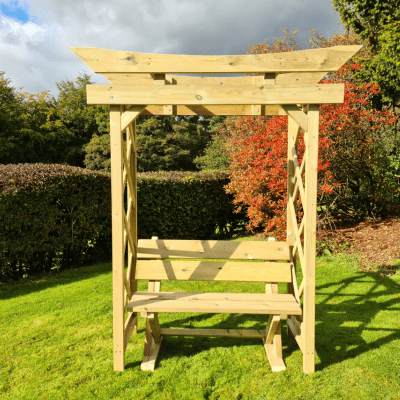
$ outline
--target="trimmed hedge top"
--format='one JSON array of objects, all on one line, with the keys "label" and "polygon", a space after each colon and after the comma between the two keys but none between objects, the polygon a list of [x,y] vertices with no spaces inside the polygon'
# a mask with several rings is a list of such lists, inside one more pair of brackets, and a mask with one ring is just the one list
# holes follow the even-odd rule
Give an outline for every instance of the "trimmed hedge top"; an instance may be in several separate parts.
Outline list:
[{"label": "trimmed hedge top", "polygon": [[60,178],[66,178],[77,175],[84,176],[100,176],[109,175],[105,173],[72,166],[53,164],[10,164],[6,165],[0,165],[0,193],[4,193],[15,190],[34,190],[42,188],[44,184],[60,180]]}]

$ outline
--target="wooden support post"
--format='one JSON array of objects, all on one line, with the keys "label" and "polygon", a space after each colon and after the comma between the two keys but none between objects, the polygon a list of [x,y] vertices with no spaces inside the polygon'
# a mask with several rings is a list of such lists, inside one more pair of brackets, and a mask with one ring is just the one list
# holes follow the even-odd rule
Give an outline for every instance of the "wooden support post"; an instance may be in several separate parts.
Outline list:
[{"label": "wooden support post", "polygon": [[114,354],[114,370],[119,371],[124,371],[124,355],[125,351],[124,328],[124,256],[125,251],[124,247],[124,228],[123,223],[125,214],[123,200],[124,191],[122,174],[123,170],[122,151],[121,116],[121,106],[110,106],[110,135],[111,157],[111,174],[112,196],[112,243],[113,293],[113,332]]},{"label": "wooden support post", "polygon": [[309,110],[308,114],[309,122],[309,127],[308,132],[305,136],[306,151],[305,192],[306,196],[304,210],[305,225],[304,228],[304,253],[306,264],[304,278],[305,279],[304,292],[303,319],[302,332],[304,336],[303,371],[307,373],[315,372],[315,272],[316,250],[316,217],[317,195],[318,146],[319,116],[319,105],[309,105]]},{"label": "wooden support post", "polygon": [[[159,352],[162,339],[161,333],[161,329],[159,323],[158,317],[158,313],[142,313],[142,316],[146,317],[146,327],[145,342],[144,355],[141,366],[141,370],[148,371],[154,371],[157,358]],[[148,292],[159,292],[161,288],[161,284],[160,281],[149,281]],[[154,241],[159,238],[154,237]]]},{"label": "wooden support post", "polygon": [[281,329],[281,316],[277,315],[270,315],[266,330],[266,336],[264,340],[264,346],[271,368],[273,372],[277,372],[285,370],[286,368],[282,358],[282,352]]},{"label": "wooden support post", "polygon": [[266,283],[265,290],[266,290],[266,294],[277,294],[279,293],[278,288],[278,283]]}]

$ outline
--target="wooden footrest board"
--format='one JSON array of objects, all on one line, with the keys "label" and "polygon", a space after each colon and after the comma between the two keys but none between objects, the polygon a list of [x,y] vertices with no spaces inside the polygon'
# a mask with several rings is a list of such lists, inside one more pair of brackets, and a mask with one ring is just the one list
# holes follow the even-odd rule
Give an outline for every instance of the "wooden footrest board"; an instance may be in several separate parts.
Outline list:
[{"label": "wooden footrest board", "polygon": [[191,293],[169,292],[158,292],[154,293],[144,292],[136,292],[131,299],[127,308],[129,312],[190,312],[223,313],[260,314],[291,315],[301,315],[302,313],[300,306],[292,294],[261,294],[239,293]]}]

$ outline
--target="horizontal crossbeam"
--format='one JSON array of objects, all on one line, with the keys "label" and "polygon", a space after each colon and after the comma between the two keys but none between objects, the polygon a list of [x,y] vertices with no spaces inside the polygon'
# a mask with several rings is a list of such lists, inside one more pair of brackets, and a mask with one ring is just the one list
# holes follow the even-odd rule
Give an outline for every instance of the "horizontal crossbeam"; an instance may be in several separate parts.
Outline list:
[{"label": "horizontal crossbeam", "polygon": [[87,104],[133,104],[156,105],[226,105],[230,104],[235,105],[282,104],[292,104],[305,103],[309,104],[340,103],[344,102],[344,84],[323,85],[297,86],[290,87],[277,85],[268,87],[251,85],[242,87],[232,86],[219,87],[211,86],[160,86],[155,85],[151,87],[120,85],[87,85]]},{"label": "horizontal crossbeam", "polygon": [[127,307],[128,312],[194,312],[217,313],[269,314],[280,315],[301,315],[302,312],[300,306],[292,295],[288,294],[274,294],[270,295],[264,294],[234,293],[185,293],[163,292],[147,293],[149,292],[136,292],[133,296]]},{"label": "horizontal crossbeam", "polygon": [[161,336],[190,336],[194,337],[198,336],[215,337],[230,337],[253,338],[259,338],[264,339],[266,334],[264,330],[237,329],[214,329],[178,328],[161,328]]},{"label": "horizontal crossbeam", "polygon": [[245,241],[201,240],[187,240],[159,239],[155,240],[151,239],[139,239],[138,244],[138,258],[155,258],[159,259],[172,258],[232,259],[251,260],[290,260],[289,247],[287,242],[275,241]]},{"label": "horizontal crossbeam", "polygon": [[[193,85],[198,86],[207,85],[205,86],[214,85],[218,86],[225,85],[233,85],[242,86],[254,84],[253,76],[229,77],[208,77],[173,75],[165,75],[165,85]],[[294,73],[282,73],[275,77],[275,84],[279,85],[300,86],[316,84],[327,74],[324,72],[298,72]],[[109,73],[102,73],[110,83],[114,85],[154,85],[154,81],[151,74],[131,74]],[[256,77],[260,79],[260,84],[267,84],[269,83],[264,81],[264,76],[262,75]]]},{"label": "horizontal crossbeam", "polygon": [[258,282],[291,282],[291,274],[290,263],[263,262],[221,262],[195,261],[175,261],[153,260],[138,260],[136,268],[135,279],[171,280],[202,281],[235,281]]},{"label": "horizontal crossbeam", "polygon": [[281,53],[210,56],[155,54],[110,50],[93,47],[69,47],[86,65],[95,72],[100,73],[114,72],[123,73],[237,73],[287,72],[336,71],[362,47],[354,45],[352,46],[339,46],[328,48],[305,50]]}]

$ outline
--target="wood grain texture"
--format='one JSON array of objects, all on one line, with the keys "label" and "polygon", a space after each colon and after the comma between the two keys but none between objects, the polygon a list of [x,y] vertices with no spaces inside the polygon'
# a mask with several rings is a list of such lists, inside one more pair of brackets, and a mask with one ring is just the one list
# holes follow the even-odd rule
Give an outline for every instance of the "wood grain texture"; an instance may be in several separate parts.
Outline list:
[{"label": "wood grain texture", "polygon": [[128,311],[133,312],[195,312],[218,313],[237,313],[250,314],[301,315],[301,308],[292,295],[288,294],[272,295],[261,294],[209,293],[185,293],[163,292],[156,293],[136,292],[133,296],[127,307]]},{"label": "wood grain texture", "polygon": [[123,104],[154,105],[245,105],[274,104],[329,104],[342,103],[344,99],[344,84],[327,84],[303,86],[288,86],[284,85],[258,86],[253,85],[245,86],[226,86],[222,87],[208,86],[176,86],[172,85],[156,86],[149,87],[145,86],[117,85],[98,85],[92,84],[87,86],[87,104]]},{"label": "wood grain texture", "polygon": [[265,338],[265,330],[237,329],[215,329],[179,328],[161,328],[161,336],[190,336],[194,337],[198,336],[215,337],[235,337],[240,338]]},{"label": "wood grain texture", "polygon": [[303,50],[281,53],[211,56],[156,54],[111,50],[93,47],[69,47],[90,69],[97,73],[107,73],[111,72],[126,73],[235,73],[293,72],[335,71],[354,55],[362,46],[352,45],[354,46],[337,46],[329,48]]},{"label": "wood grain texture", "polygon": [[305,221],[304,230],[304,247],[305,269],[303,279],[305,280],[303,308],[304,312],[302,335],[304,336],[303,371],[306,373],[311,373],[315,371],[315,274],[316,252],[316,223],[317,191],[318,151],[319,121],[319,107],[310,105],[308,114],[309,120],[309,126],[308,133],[305,137],[307,163],[305,173],[305,188],[306,198],[304,210],[304,217]]},{"label": "wood grain texture", "polygon": [[177,261],[155,260],[137,260],[135,279],[140,280],[140,279],[171,280],[198,281],[220,281],[253,282],[291,282],[291,263],[261,262],[223,262],[201,261]]},{"label": "wood grain texture", "polygon": [[124,279],[125,275],[124,268],[124,257],[125,249],[123,220],[125,215],[123,200],[123,194],[124,192],[122,178],[123,163],[122,156],[121,114],[121,110],[119,106],[111,106],[110,113],[110,137],[111,159],[111,167],[112,171],[111,176],[112,198],[112,247],[113,291],[113,332],[114,354],[114,370],[119,371],[124,371],[124,365],[125,343],[124,332]]},{"label": "wood grain texture", "polygon": [[[176,115],[174,116],[187,115],[210,116],[249,116],[253,115],[254,110],[252,105],[178,105],[168,106],[148,105],[142,113],[142,115]],[[277,105],[260,105],[260,115],[285,115],[285,113],[281,106]],[[166,107],[168,107],[168,113],[166,114]]]},{"label": "wood grain texture", "polygon": [[[220,77],[208,77],[173,75],[166,75],[164,85],[213,85],[219,86],[226,85],[231,85],[244,86],[252,84],[261,85],[271,83],[264,80],[264,76],[260,76]],[[282,73],[277,75],[275,79],[275,84],[281,85],[300,86],[318,84],[327,72],[297,72],[295,73]],[[103,73],[107,80],[114,85],[154,85],[154,81],[151,74],[141,74]]]},{"label": "wood grain texture", "polygon": [[250,260],[290,260],[289,247],[286,242],[274,241],[226,241],[206,240],[202,241],[196,240],[165,240],[139,239],[138,244],[138,258],[150,258],[154,259],[177,258],[227,259]]}]

